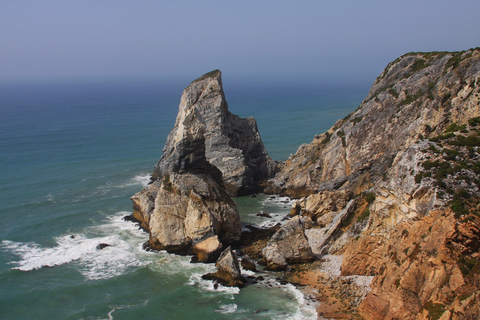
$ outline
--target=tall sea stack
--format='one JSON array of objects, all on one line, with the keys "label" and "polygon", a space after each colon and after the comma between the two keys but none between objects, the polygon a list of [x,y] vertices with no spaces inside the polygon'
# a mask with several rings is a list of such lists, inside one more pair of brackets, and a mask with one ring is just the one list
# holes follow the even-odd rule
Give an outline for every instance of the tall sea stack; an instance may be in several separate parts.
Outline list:
[{"label": "tall sea stack", "polygon": [[241,231],[239,214],[235,204],[229,196],[244,194],[256,191],[259,187],[260,182],[272,177],[276,166],[265,150],[256,125],[256,121],[252,118],[242,119],[230,113],[224,96],[220,70],[215,70],[193,81],[183,92],[175,125],[169,135],[161,158],[155,167],[152,177],[152,183],[146,188],[132,197],[135,217],[150,234],[149,246],[156,249],[179,253],[195,253],[201,261],[213,261],[224,247],[239,240]]},{"label": "tall sea stack", "polygon": [[[175,125],[168,137],[163,151],[163,155],[155,167],[153,174],[153,179],[158,179],[171,172],[188,169],[190,165],[188,161],[179,161],[183,154],[187,153],[204,152],[205,156],[209,163],[216,167],[222,172],[224,184],[229,194],[233,196],[242,195],[257,191],[261,182],[274,176],[276,164],[268,155],[259,134],[255,119],[251,117],[243,119],[229,112],[222,85],[221,73],[218,69],[206,74],[192,82],[183,92]],[[185,128],[192,123],[195,125],[195,130],[204,130],[198,134],[203,137],[205,149],[201,151],[194,146],[190,150],[183,145]]]}]

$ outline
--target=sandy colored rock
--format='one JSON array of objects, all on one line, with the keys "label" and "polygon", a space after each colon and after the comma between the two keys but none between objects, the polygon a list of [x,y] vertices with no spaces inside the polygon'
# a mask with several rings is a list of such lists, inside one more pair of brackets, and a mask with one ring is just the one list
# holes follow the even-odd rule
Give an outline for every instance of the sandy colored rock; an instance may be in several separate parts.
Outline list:
[{"label": "sandy colored rock", "polygon": [[242,278],[239,264],[237,254],[229,247],[222,252],[215,265],[217,268],[216,276],[226,281],[226,285],[232,286],[244,287],[244,282]]},{"label": "sandy colored rock", "polygon": [[267,264],[267,268],[271,270],[284,270],[289,264],[306,262],[314,260],[314,255],[305,234],[305,227],[306,223],[304,218],[296,216],[279,229],[272,237],[265,248],[262,251],[263,256]]},{"label": "sandy colored rock", "polygon": [[[352,312],[364,319],[476,319],[480,317],[480,306],[478,298],[480,289],[480,172],[477,167],[480,160],[480,48],[458,52],[437,52],[405,54],[389,64],[373,84],[367,97],[352,114],[340,120],[327,132],[317,135],[311,143],[302,145],[285,163],[278,174],[268,182],[266,191],[299,198],[292,208],[292,215],[305,214],[311,217],[323,228],[308,232],[310,241],[315,244],[315,252],[324,253],[327,244],[329,253],[343,254],[342,277],[373,276],[369,293]],[[342,205],[336,201],[335,195],[341,192],[350,193],[354,201],[353,208],[344,214],[339,224],[333,224]],[[333,283],[333,291],[342,293],[342,285]],[[336,311],[332,309],[326,317],[335,316]],[[323,242],[328,232],[329,240]]]},{"label": "sandy colored rock", "polygon": [[[154,209],[146,214],[146,218],[149,222],[148,228],[150,232],[149,244],[151,248],[173,252],[191,252],[193,245],[201,242],[211,237],[218,236],[219,241],[223,244],[228,244],[239,241],[241,231],[239,214],[235,204],[223,187],[212,175],[201,173],[172,173],[158,185],[154,183],[146,189],[133,197],[133,201],[145,201],[141,199],[155,193],[154,205],[148,206]],[[157,190],[153,193],[150,189]]]},{"label": "sandy colored rock", "polygon": [[223,245],[219,240],[217,235],[206,239],[198,243],[193,246],[193,252],[197,257],[199,262],[203,262],[207,263],[216,261],[220,255],[223,249]]},{"label": "sandy colored rock", "polygon": [[[229,112],[223,89],[220,70],[215,70],[192,82],[183,92],[180,103],[175,125],[168,137],[164,148],[162,157],[156,165],[153,174],[153,179],[160,179],[167,174],[173,172],[179,172],[192,166],[192,159],[198,162],[198,157],[185,158],[184,154],[193,154],[197,152],[205,154],[205,159],[222,172],[223,182],[230,195],[240,195],[250,193],[259,189],[259,183],[272,177],[276,169],[276,164],[267,154],[260,136],[255,119],[251,117],[243,119]],[[199,141],[196,145],[187,145],[183,142],[187,139]],[[186,161],[180,161],[183,157]]]}]

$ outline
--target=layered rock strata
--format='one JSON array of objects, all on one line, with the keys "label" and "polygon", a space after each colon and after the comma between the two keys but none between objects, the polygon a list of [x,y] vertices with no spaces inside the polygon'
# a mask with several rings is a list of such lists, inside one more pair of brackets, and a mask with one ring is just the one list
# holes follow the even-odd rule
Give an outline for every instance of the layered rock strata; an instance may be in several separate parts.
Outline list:
[{"label": "layered rock strata", "polygon": [[343,255],[341,276],[373,276],[370,291],[351,316],[366,319],[474,319],[480,316],[479,294],[480,290],[480,155],[480,49],[473,49],[460,52],[409,53],[390,63],[374,83],[368,95],[356,111],[338,122],[327,132],[318,136],[309,144],[302,145],[270,182],[267,191],[299,198],[292,210],[292,214],[301,214],[309,217],[326,230],[312,229],[307,232],[310,243],[316,243],[315,252]]},{"label": "layered rock strata", "polygon": [[465,124],[469,119],[480,115],[477,80],[480,67],[479,61],[479,50],[473,49],[465,52],[451,53],[438,52],[406,54],[388,65],[372,86],[368,95],[356,111],[339,121],[327,132],[318,136],[309,144],[301,145],[295,154],[290,157],[281,171],[270,182],[270,186],[267,191],[298,197],[306,196],[325,190],[349,189],[359,193],[373,186],[393,164],[397,154],[423,138],[433,137],[442,134],[451,123]]}]

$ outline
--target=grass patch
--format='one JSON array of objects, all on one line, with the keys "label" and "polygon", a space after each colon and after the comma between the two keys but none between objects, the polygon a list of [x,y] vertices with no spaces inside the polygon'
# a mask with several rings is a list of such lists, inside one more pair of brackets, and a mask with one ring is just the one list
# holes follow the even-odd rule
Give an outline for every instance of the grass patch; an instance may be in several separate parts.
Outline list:
[{"label": "grass patch", "polygon": [[456,150],[447,148],[445,148],[441,151],[446,155],[444,158],[446,160],[455,160],[457,156],[461,155],[460,154],[460,152]]},{"label": "grass patch", "polygon": [[354,125],[355,125],[360,122],[363,118],[364,117],[358,116],[360,117],[355,117],[352,121]]},{"label": "grass patch", "polygon": [[445,140],[456,137],[456,135],[452,132],[451,132],[435,137],[428,139],[432,142],[438,142],[442,140]]},{"label": "grass patch", "polygon": [[321,142],[321,144],[325,144],[329,142],[331,138],[331,134],[328,132],[325,133],[325,137]]},{"label": "grass patch", "polygon": [[468,124],[471,126],[474,126],[475,127],[480,124],[480,117],[474,117],[476,118],[472,118],[468,120]]},{"label": "grass patch", "polygon": [[414,95],[407,95],[405,99],[398,104],[397,107],[401,107],[401,106],[410,104],[415,101],[419,98],[424,95],[423,91],[421,89]]},{"label": "grass patch", "polygon": [[456,136],[456,140],[450,142],[451,145],[459,146],[463,146],[470,147],[480,146],[480,137],[475,135],[470,135],[466,137],[461,135],[457,135],[459,136]]},{"label": "grass patch", "polygon": [[358,216],[357,221],[358,222],[360,223],[364,221],[369,218],[370,213],[368,205],[363,212]]},{"label": "grass patch", "polygon": [[446,128],[445,133],[454,132],[460,131],[466,129],[466,124],[462,125],[457,125],[457,123],[453,122],[455,123],[452,123]]},{"label": "grass patch", "polygon": [[446,103],[452,96],[451,92],[447,92],[442,98],[441,103],[442,101],[442,104]]},{"label": "grass patch", "polygon": [[428,63],[423,59],[418,59],[413,63],[412,67],[412,71],[415,72],[419,71],[431,65]]},{"label": "grass patch", "polygon": [[475,268],[478,264],[478,260],[472,257],[469,257],[462,255],[457,260],[459,267],[461,271],[464,276],[468,276]]},{"label": "grass patch", "polygon": [[390,88],[388,91],[390,94],[396,98],[400,97],[399,96],[399,94],[394,88]]},{"label": "grass patch", "polygon": [[466,190],[462,188],[454,193],[452,201],[450,202],[450,206],[453,211],[454,211],[456,219],[462,216],[463,215],[468,215],[470,211],[466,208],[465,204],[465,200],[469,198],[470,196]]},{"label": "grass patch", "polygon": [[374,202],[375,198],[376,198],[374,193],[372,192],[370,193],[365,193],[365,198],[368,203],[368,204],[372,204]]},{"label": "grass patch", "polygon": [[429,301],[424,306],[424,308],[428,311],[429,315],[428,316],[430,320],[436,320],[440,318],[445,311],[445,307],[444,305],[440,303],[436,303]]},{"label": "grass patch", "polygon": [[451,58],[448,61],[445,66],[445,70],[447,70],[451,67],[456,68],[458,67],[462,59],[461,59],[463,52],[455,52]]},{"label": "grass patch", "polygon": [[165,175],[165,176],[163,180],[163,186],[164,190],[171,191],[169,192],[173,191],[173,187],[171,182],[170,179],[170,175],[169,174]]}]

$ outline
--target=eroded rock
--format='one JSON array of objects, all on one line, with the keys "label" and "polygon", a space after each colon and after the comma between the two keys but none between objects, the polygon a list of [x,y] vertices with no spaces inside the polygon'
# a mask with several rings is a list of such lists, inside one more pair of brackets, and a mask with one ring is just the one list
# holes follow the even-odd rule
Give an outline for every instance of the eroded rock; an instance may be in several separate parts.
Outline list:
[{"label": "eroded rock", "polygon": [[279,229],[272,237],[265,248],[262,250],[262,254],[267,264],[267,268],[271,270],[283,270],[287,268],[289,264],[309,262],[314,260],[314,255],[305,234],[305,228],[308,223],[306,220],[309,218],[303,218],[296,216]]},{"label": "eroded rock", "polygon": [[241,266],[246,270],[257,272],[255,261],[248,256],[248,254],[246,254],[242,257],[241,262]]},{"label": "eroded rock", "polygon": [[240,267],[236,253],[229,247],[223,251],[220,256],[216,262],[217,272],[209,274],[202,276],[202,278],[216,281],[226,286],[230,286],[243,287],[245,284],[245,282],[241,275]]},{"label": "eroded rock", "polygon": [[[222,172],[224,184],[230,195],[240,195],[250,193],[259,189],[259,183],[272,177],[276,169],[276,164],[268,155],[259,134],[255,119],[251,117],[243,119],[229,112],[223,89],[220,70],[215,70],[192,82],[183,92],[175,125],[168,137],[163,152],[163,156],[155,166],[152,179],[158,179],[171,172],[177,172],[199,164],[192,163],[192,159],[187,158],[183,162],[184,154],[204,153],[206,160]],[[196,135],[204,137],[204,143],[193,144],[187,146],[182,143],[187,135]],[[187,126],[190,130],[184,130]],[[198,160],[197,156],[192,158]]]},{"label": "eroded rock", "polygon": [[214,236],[200,242],[193,246],[193,252],[197,257],[199,262],[203,262],[207,263],[216,261],[220,255],[223,249],[223,245],[219,240],[217,235]]}]

